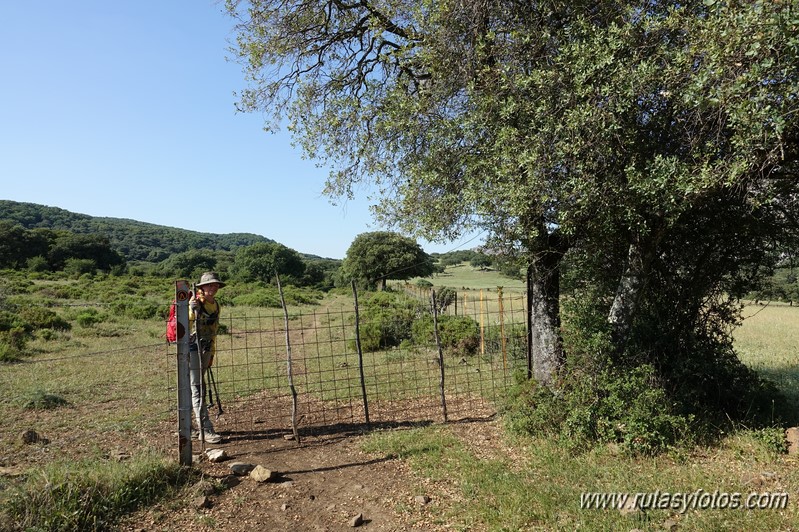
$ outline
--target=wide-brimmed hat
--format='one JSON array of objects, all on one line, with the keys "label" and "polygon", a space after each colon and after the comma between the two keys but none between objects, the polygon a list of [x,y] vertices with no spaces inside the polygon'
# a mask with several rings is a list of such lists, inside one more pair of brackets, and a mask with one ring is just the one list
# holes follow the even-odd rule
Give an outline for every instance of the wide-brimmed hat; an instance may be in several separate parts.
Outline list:
[{"label": "wide-brimmed hat", "polygon": [[211,284],[218,284],[220,288],[225,286],[225,283],[220,280],[218,274],[215,272],[206,272],[201,275],[200,282],[195,285],[198,287]]}]

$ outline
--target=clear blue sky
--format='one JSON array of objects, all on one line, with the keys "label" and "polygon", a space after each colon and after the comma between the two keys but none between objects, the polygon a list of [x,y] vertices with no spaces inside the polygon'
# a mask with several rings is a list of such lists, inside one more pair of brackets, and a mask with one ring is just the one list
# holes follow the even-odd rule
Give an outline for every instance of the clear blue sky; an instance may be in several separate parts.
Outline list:
[{"label": "clear blue sky", "polygon": [[[293,149],[287,132],[274,135],[263,132],[261,116],[236,113],[234,92],[245,87],[239,64],[226,61],[228,41],[233,39],[233,21],[222,12],[222,5],[212,0],[93,0],[0,1],[0,199],[43,204],[94,216],[126,218],[162,225],[212,233],[248,232],[263,235],[304,253],[342,259],[353,239],[360,233],[383,229],[372,220],[365,195],[337,207],[320,194],[329,171],[301,158],[299,149]],[[439,252],[474,247],[479,241],[434,244],[419,242],[427,252]]]}]

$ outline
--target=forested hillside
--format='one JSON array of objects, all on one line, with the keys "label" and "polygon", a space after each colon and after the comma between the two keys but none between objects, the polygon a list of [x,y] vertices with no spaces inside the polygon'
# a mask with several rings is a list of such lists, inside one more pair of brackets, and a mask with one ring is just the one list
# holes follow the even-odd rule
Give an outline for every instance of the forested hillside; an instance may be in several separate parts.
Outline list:
[{"label": "forested hillside", "polygon": [[28,203],[0,200],[0,221],[7,221],[27,229],[38,229],[64,230],[79,234],[93,234],[107,237],[112,248],[130,261],[160,262],[173,254],[193,249],[231,250],[238,247],[250,245],[259,242],[275,242],[260,235],[245,233],[217,234],[203,233],[120,218],[97,217],[71,212],[60,208]]}]

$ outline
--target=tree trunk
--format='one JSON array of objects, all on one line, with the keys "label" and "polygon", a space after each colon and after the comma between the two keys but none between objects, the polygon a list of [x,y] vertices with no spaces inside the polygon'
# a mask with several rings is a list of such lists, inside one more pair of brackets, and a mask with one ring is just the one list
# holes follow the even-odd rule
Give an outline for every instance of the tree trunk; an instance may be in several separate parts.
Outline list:
[{"label": "tree trunk", "polygon": [[612,339],[617,353],[621,353],[626,345],[633,321],[651,272],[652,263],[659,238],[655,238],[647,243],[646,247],[638,237],[629,245],[627,261],[624,272],[620,279],[613,302],[609,311],[608,320],[612,327]]},{"label": "tree trunk", "polygon": [[554,385],[559,370],[563,364],[564,356],[560,327],[560,309],[559,305],[560,287],[560,261],[563,253],[549,246],[548,249],[535,255],[529,265],[527,272],[528,292],[530,299],[533,376],[540,383],[550,387]]}]

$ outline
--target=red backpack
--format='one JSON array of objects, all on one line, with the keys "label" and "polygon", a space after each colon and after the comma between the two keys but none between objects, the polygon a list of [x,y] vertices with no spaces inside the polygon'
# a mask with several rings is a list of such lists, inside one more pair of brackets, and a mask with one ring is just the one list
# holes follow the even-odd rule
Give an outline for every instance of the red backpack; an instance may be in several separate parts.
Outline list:
[{"label": "red backpack", "polygon": [[177,340],[177,328],[176,305],[176,300],[171,303],[166,326],[166,338],[168,343],[175,343]]}]

